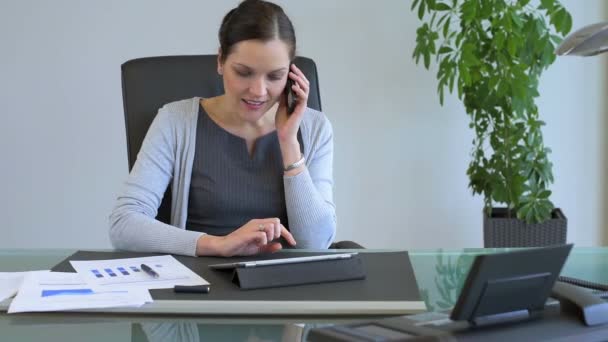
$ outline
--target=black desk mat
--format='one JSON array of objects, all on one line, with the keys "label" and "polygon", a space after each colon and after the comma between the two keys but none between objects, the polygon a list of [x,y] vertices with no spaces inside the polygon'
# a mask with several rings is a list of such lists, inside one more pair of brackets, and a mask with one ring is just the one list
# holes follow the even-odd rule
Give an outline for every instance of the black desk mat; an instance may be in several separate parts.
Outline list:
[{"label": "black desk mat", "polygon": [[[155,300],[232,300],[255,301],[413,301],[422,301],[417,285],[413,269],[407,252],[363,252],[358,254],[363,262],[367,277],[363,280],[355,280],[274,288],[250,290],[242,290],[235,284],[231,282],[232,271],[221,271],[209,269],[208,265],[212,264],[238,261],[295,257],[325,254],[318,252],[279,252],[272,254],[254,257],[242,257],[234,258],[174,256],[177,260],[208,281],[211,285],[211,291],[207,294],[174,293],[172,289],[159,289],[149,291]],[[143,257],[164,254],[124,252],[106,252],[78,251],[53,267],[51,271],[64,272],[76,272],[69,263],[70,260],[96,260]]]}]

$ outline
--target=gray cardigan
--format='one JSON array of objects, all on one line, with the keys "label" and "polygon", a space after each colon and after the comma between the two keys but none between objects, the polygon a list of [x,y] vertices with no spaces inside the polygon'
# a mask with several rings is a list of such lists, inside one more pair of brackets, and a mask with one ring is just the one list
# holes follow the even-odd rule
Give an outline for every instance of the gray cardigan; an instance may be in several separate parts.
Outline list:
[{"label": "gray cardigan", "polygon": [[[134,251],[195,255],[197,239],[205,233],[185,230],[191,175],[195,149],[197,121],[200,103],[199,97],[169,103],[161,108],[152,123],[123,189],[110,216],[110,239],[115,248]],[[333,201],[333,131],[330,123],[321,112],[307,108],[300,126],[307,169],[295,176],[284,176],[285,196],[289,229],[297,242],[297,248],[327,248],[335,238],[336,222],[335,207]],[[157,211],[169,182],[172,186],[171,226],[156,220]]]}]

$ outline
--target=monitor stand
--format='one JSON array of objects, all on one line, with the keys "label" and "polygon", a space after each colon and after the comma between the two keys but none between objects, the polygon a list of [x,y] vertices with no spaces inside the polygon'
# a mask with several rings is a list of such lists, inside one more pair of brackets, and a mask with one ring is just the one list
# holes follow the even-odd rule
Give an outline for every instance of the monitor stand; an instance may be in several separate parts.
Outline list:
[{"label": "monitor stand", "polygon": [[539,318],[542,314],[541,310],[517,310],[515,311],[502,313],[483,316],[478,316],[473,319],[468,321],[471,326],[475,327],[479,327],[498,324],[517,322]]}]

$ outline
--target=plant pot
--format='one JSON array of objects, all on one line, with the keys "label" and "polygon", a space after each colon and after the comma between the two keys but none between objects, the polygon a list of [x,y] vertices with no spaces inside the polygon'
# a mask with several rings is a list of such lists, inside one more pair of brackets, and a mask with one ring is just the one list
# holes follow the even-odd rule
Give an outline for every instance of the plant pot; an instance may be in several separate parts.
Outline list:
[{"label": "plant pot", "polygon": [[514,217],[507,217],[507,208],[493,208],[491,218],[484,212],[484,248],[501,247],[536,247],[562,244],[566,244],[567,230],[567,219],[561,210],[557,207],[552,213],[552,218],[542,223],[534,224],[529,224]]}]

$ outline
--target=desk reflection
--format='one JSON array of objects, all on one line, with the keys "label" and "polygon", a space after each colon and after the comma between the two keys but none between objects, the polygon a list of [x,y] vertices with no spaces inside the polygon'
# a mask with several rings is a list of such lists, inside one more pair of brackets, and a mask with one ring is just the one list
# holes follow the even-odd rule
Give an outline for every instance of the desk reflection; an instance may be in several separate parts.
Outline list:
[{"label": "desk reflection", "polygon": [[310,328],[302,324],[255,325],[239,324],[201,324],[193,322],[168,322],[164,323],[135,323],[132,327],[132,342],[163,342],[167,341],[184,342],[225,341],[262,342],[288,342],[303,341],[306,334]]}]

